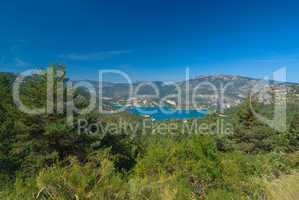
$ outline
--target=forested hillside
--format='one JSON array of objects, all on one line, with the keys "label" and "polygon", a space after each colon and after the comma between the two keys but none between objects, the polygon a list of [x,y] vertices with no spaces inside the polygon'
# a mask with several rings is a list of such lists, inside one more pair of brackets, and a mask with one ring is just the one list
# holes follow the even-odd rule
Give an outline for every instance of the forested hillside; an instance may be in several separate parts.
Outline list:
[{"label": "forested hillside", "polygon": [[[170,132],[158,133],[149,128],[144,132],[140,125],[136,130],[130,129],[115,131],[115,129],[100,130],[93,134],[86,132],[78,132],[77,119],[85,119],[90,123],[100,123],[104,125],[122,120],[135,124],[143,124],[142,119],[127,113],[113,114],[101,114],[95,111],[85,115],[74,115],[74,126],[69,126],[66,121],[66,113],[59,113],[32,115],[22,113],[15,105],[12,98],[12,83],[15,79],[15,74],[0,73],[0,199],[7,200],[30,200],[34,199],[53,200],[120,200],[135,199],[168,200],[205,199],[209,200],[254,199],[278,199],[272,191],[276,181],[298,182],[291,177],[299,170],[299,115],[298,110],[299,104],[295,100],[289,101],[288,124],[288,130],[282,133],[274,130],[258,121],[251,112],[248,99],[236,107],[227,111],[224,116],[213,114],[195,121],[200,124],[212,124],[219,120],[233,125],[232,134],[215,134],[212,129],[200,132],[192,130],[183,133],[175,129]],[[32,75],[22,83],[21,92],[21,98],[28,106],[41,107],[46,105],[46,75]],[[183,125],[193,124],[194,119],[186,122],[179,121],[153,122],[156,127],[161,123]],[[256,102],[256,107],[261,112],[271,113],[271,106],[264,106]],[[74,98],[81,100],[76,102],[78,107],[86,105],[87,98],[76,98],[79,94],[74,93]],[[290,184],[290,191],[295,191],[298,184]],[[290,199],[299,199],[298,193],[292,193]],[[63,75],[58,81],[68,81]],[[56,70],[63,66],[52,66]]]}]

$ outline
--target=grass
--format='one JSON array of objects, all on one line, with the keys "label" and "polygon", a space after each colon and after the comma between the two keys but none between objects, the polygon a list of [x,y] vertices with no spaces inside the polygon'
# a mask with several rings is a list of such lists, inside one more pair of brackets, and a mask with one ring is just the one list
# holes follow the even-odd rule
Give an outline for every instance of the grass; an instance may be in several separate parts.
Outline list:
[{"label": "grass", "polygon": [[299,172],[298,172],[291,175],[286,175],[279,178],[270,182],[266,182],[265,186],[267,199],[272,200],[298,200],[299,198]]}]

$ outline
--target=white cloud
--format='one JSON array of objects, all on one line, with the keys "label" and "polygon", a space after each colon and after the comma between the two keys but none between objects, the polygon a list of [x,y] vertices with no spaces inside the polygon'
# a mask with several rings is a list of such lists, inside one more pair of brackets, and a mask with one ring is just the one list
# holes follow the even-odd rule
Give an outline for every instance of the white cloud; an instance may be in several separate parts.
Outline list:
[{"label": "white cloud", "polygon": [[115,56],[126,54],[128,54],[132,51],[126,50],[118,50],[116,51],[109,51],[99,52],[84,54],[73,53],[67,54],[61,56],[59,57],[71,60],[81,61],[98,60],[103,60],[111,58]]},{"label": "white cloud", "polygon": [[30,63],[26,62],[23,60],[17,57],[16,59],[15,57],[15,66],[20,67],[30,67],[33,65]]},{"label": "white cloud", "polygon": [[19,67],[21,68],[30,67],[34,66],[30,63],[25,61],[18,57],[15,57],[12,61],[8,62],[5,62],[5,58],[3,56],[0,61],[0,67]]}]

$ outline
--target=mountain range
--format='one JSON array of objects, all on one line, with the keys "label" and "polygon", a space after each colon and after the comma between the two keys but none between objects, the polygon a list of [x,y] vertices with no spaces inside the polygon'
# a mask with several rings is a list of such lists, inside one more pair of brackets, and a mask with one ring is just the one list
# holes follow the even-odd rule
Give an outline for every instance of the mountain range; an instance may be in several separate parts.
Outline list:
[{"label": "mountain range", "polygon": [[142,105],[153,105],[161,103],[168,103],[183,106],[192,103],[192,107],[216,108],[219,102],[220,96],[223,96],[225,107],[229,108],[238,104],[249,95],[255,95],[262,101],[267,104],[271,103],[274,94],[285,91],[289,96],[291,95],[296,96],[299,92],[299,83],[279,82],[271,80],[265,80],[241,76],[229,75],[209,75],[207,76],[202,76],[186,81],[169,82],[157,81],[142,81],[133,83],[132,87],[133,92],[130,96],[129,88],[129,84],[125,83],[116,83],[108,82],[100,83],[96,81],[91,82],[97,89],[101,88],[101,97],[104,99],[111,99],[112,101],[125,102],[131,105],[135,104]]},{"label": "mountain range", "polygon": [[[129,91],[130,85],[126,83],[104,82],[100,83],[97,81],[85,80],[94,86],[97,92],[97,95],[104,100],[106,104],[117,103],[132,105],[144,105],[148,106],[159,105],[162,103],[177,107],[188,105],[192,107],[200,108],[202,107],[216,109],[219,103],[219,97],[223,96],[223,101],[225,108],[229,108],[239,104],[249,95],[255,95],[262,101],[267,104],[271,103],[274,94],[282,92],[286,92],[287,96],[297,98],[299,93],[299,83],[278,82],[270,80],[270,81],[247,77],[231,75],[209,75],[207,76],[199,76],[188,81],[167,82],[159,81],[140,81],[132,84],[132,91],[131,96]],[[10,76],[12,80],[16,78],[16,74],[0,72],[0,76]],[[87,90],[81,89],[82,95]],[[75,85],[78,81],[73,81]],[[102,91],[101,95],[98,91]]]}]

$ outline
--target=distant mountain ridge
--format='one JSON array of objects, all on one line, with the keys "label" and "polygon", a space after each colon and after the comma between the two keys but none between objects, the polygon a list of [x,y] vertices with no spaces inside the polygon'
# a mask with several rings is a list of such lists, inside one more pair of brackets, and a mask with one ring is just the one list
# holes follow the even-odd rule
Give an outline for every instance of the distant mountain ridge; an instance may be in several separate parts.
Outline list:
[{"label": "distant mountain ridge", "polygon": [[[137,92],[137,97],[134,93],[129,96],[129,83],[122,83],[104,82],[100,85],[98,81],[82,80],[88,82],[94,86],[99,95],[100,87],[102,92],[101,97],[106,100],[110,99],[111,102],[125,102],[131,104],[140,103],[146,105],[156,105],[164,98],[176,103],[179,104],[177,96],[179,95],[178,89],[181,93],[180,96],[182,105],[190,104],[190,99],[194,98],[196,103],[195,107],[216,107],[218,102],[217,96],[222,88],[225,88],[224,95],[224,103],[229,107],[237,105],[252,92],[252,91],[257,85],[261,89],[265,90],[260,95],[260,97],[268,102],[270,101],[271,92],[284,89],[288,92],[289,95],[297,95],[299,92],[299,84],[286,82],[283,83],[270,80],[270,81],[242,76],[234,75],[202,75],[187,81],[178,81],[173,84],[173,83],[161,81],[141,81],[133,83],[132,88],[134,92]],[[15,80],[16,75],[12,73],[8,73],[0,72],[0,76],[8,76]],[[157,97],[156,91],[151,87],[154,86],[159,93]],[[130,100],[129,97],[135,97]],[[72,81],[76,83],[80,81]]]},{"label": "distant mountain ridge", "polygon": [[[243,93],[244,91],[248,92],[247,90],[253,86],[257,84],[261,84],[262,83],[267,84],[270,86],[299,86],[298,83],[285,82],[281,83],[282,82],[276,82],[272,80],[266,80],[248,77],[236,75],[204,75],[206,76],[201,75],[196,78],[193,78],[188,81],[191,89],[193,89],[200,84],[205,83],[209,83],[219,88],[221,85],[224,86],[230,83],[231,87],[228,91],[234,90]],[[154,85],[162,91],[162,96],[173,93],[173,91],[175,88],[174,86],[179,86],[183,89],[187,83],[186,81],[178,81],[174,83],[177,85],[174,85],[166,81],[139,81],[134,83],[133,82],[133,87],[143,84],[145,89],[146,88],[150,89],[150,85]],[[124,93],[118,90],[128,89],[128,83],[123,83],[103,82],[102,86],[103,90],[103,94],[119,96],[122,95],[113,94],[119,92]],[[95,81],[90,81],[93,85],[99,88],[100,86],[99,82]],[[141,89],[141,93],[145,93],[146,89],[142,90]],[[107,91],[108,88],[113,90]]]},{"label": "distant mountain ridge", "polygon": [[[265,90],[264,92],[269,93],[273,92],[276,90],[281,90],[285,89],[289,94],[293,93],[295,94],[299,92],[299,84],[286,82],[278,82],[271,80],[267,80],[235,75],[208,75],[204,76],[202,75],[187,81],[178,81],[173,84],[168,82],[158,81],[141,81],[133,83],[133,88],[135,91],[138,87],[138,97],[134,98],[135,103],[146,102],[151,102],[151,104],[157,104],[161,99],[171,95],[178,95],[178,88],[181,93],[182,104],[188,104],[187,99],[191,100],[192,96],[196,96],[195,100],[199,107],[209,107],[217,104],[217,96],[221,89],[221,88],[225,88],[224,97],[225,102],[228,107],[237,105],[252,92],[255,87]],[[105,82],[102,86],[102,97],[110,98],[116,101],[128,99],[129,95],[129,85],[126,83],[111,83]],[[153,84],[159,92],[159,97],[148,97],[156,95],[155,91],[152,87]],[[260,95],[268,102],[270,97],[263,94]],[[100,87],[98,82],[94,81],[92,83],[98,88]],[[177,98],[168,98],[173,101],[177,101]]]}]

